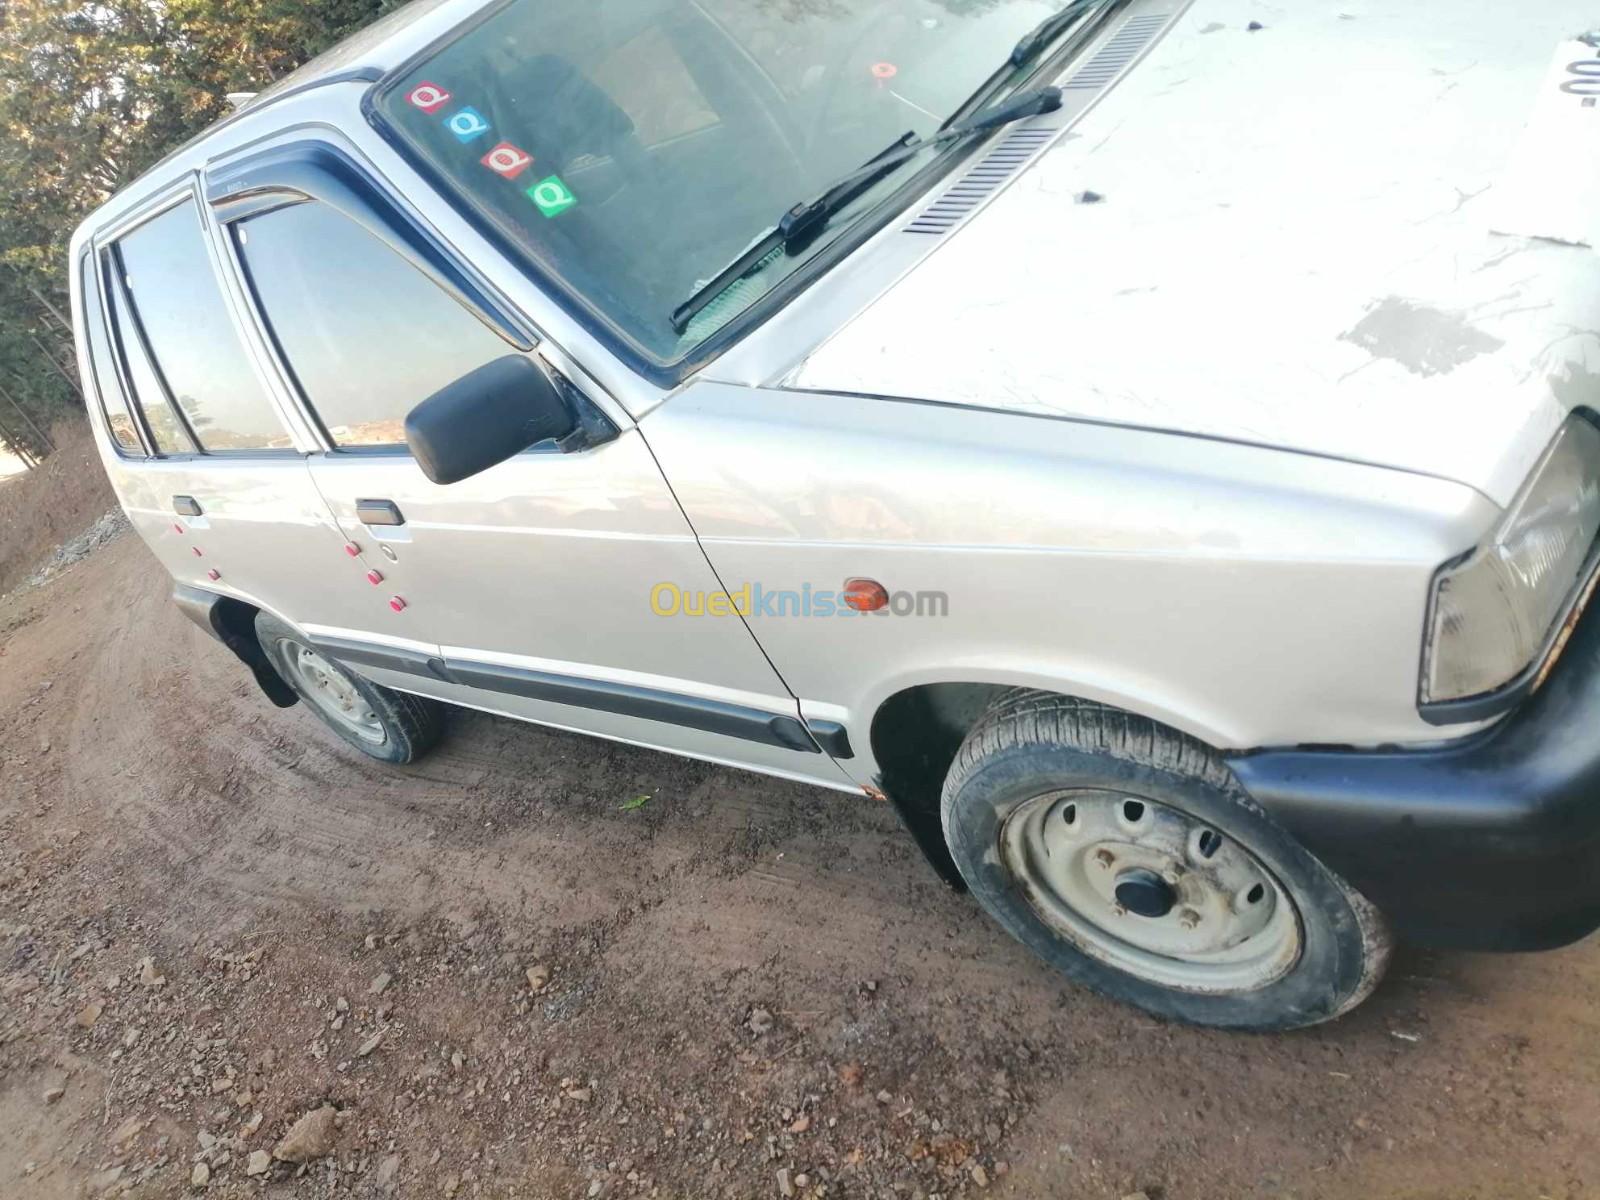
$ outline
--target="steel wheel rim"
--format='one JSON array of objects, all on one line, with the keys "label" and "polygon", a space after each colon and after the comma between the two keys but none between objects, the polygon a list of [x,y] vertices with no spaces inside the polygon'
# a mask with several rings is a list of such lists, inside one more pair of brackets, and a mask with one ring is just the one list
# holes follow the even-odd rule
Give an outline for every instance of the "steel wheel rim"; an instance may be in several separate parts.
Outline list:
[{"label": "steel wheel rim", "polygon": [[383,745],[387,740],[387,733],[380,718],[343,673],[310,647],[291,639],[280,639],[279,647],[298,683],[300,692],[328,719],[370,745]]},{"label": "steel wheel rim", "polygon": [[1054,790],[1027,800],[1007,815],[998,836],[1001,861],[1040,919],[1084,953],[1152,984],[1193,993],[1232,994],[1256,991],[1283,977],[1299,960],[1304,939],[1298,910],[1281,884],[1251,851],[1219,830],[1172,807],[1129,794],[1099,789]]}]

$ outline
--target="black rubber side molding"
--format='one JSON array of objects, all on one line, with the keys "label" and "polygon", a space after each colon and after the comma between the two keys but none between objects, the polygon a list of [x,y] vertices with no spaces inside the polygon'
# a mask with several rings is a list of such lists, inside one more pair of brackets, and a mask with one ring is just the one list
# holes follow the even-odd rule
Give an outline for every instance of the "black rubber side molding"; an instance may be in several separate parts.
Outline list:
[{"label": "black rubber side molding", "polygon": [[853,752],[845,726],[838,722],[814,719],[806,722],[810,733],[823,750],[835,759],[849,759],[853,757]]},{"label": "black rubber side molding", "polygon": [[751,707],[615,682],[460,660],[446,661],[406,648],[336,638],[318,637],[311,639],[313,646],[344,662],[436,679],[445,682],[576,707],[641,718],[784,748],[803,753],[822,753],[818,743],[798,718]]},{"label": "black rubber side molding", "polygon": [[447,682],[455,682],[445,671],[443,661],[437,657],[405,648],[332,637],[313,636],[308,638],[313,647],[344,663],[370,666],[382,669],[434,678]]},{"label": "black rubber side molding", "polygon": [[578,707],[642,718],[785,748],[804,753],[820,753],[820,749],[799,719],[744,706],[614,682],[551,674],[487,664],[447,662],[449,677],[468,686]]}]

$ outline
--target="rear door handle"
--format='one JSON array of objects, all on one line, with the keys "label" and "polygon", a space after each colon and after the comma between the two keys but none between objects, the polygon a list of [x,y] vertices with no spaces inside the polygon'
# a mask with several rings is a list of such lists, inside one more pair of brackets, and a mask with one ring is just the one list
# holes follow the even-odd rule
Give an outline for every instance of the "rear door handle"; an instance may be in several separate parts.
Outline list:
[{"label": "rear door handle", "polygon": [[356,501],[358,520],[367,525],[400,526],[405,524],[405,518],[395,503],[385,499],[359,499]]},{"label": "rear door handle", "polygon": [[172,498],[174,511],[180,515],[190,517],[198,517],[202,515],[203,511],[201,506],[192,496],[184,495],[174,495]]}]

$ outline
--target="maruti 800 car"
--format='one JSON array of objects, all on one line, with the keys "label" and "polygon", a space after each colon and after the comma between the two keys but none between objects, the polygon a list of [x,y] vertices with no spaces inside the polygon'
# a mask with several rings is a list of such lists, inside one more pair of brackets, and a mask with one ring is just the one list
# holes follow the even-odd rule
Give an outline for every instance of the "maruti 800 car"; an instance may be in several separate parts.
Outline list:
[{"label": "maruti 800 car", "polygon": [[1288,1028],[1332,1018],[1362,1001],[1382,976],[1394,938],[1493,950],[1559,946],[1600,923],[1600,618],[1588,613],[1600,526],[1600,263],[1593,252],[1600,62],[1582,5],[1268,6],[1243,0],[512,0],[421,0],[265,91],[93,213],[72,240],[73,308],[91,419],[121,505],[174,580],[176,602],[243,661],[275,704],[301,702],[359,752],[403,765],[437,741],[447,705],[460,705],[890,801],[937,868],[1062,975],[1165,1017],[1229,1028]]}]

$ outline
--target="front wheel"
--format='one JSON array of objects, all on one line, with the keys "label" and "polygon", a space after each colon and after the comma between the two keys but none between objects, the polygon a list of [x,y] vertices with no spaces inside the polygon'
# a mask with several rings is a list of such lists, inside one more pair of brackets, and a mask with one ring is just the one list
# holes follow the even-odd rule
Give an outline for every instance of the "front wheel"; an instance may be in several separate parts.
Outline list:
[{"label": "front wheel", "polygon": [[258,644],[279,674],[321,720],[344,741],[375,760],[398,765],[412,762],[428,751],[443,736],[444,706],[437,701],[391,690],[358,676],[311,646],[300,633],[270,614],[260,611],[254,620]]},{"label": "front wheel", "polygon": [[1090,703],[1018,690],[1002,696],[969,733],[958,752],[943,790],[942,817],[952,856],[976,899],[1004,928],[1068,978],[1166,1019],[1233,1029],[1288,1029],[1328,1020],[1356,1006],[1375,988],[1387,965],[1391,942],[1378,910],[1261,812],[1208,747],[1158,724]]}]

